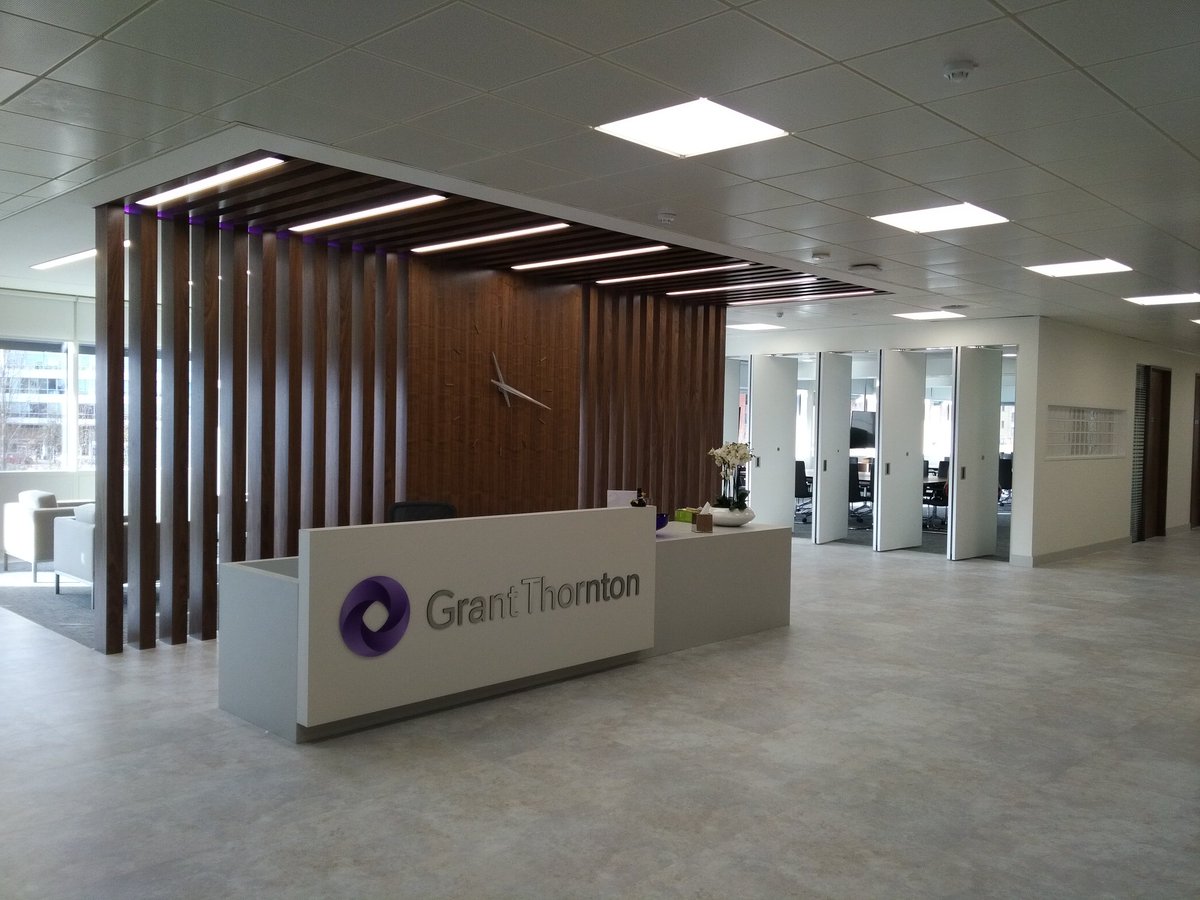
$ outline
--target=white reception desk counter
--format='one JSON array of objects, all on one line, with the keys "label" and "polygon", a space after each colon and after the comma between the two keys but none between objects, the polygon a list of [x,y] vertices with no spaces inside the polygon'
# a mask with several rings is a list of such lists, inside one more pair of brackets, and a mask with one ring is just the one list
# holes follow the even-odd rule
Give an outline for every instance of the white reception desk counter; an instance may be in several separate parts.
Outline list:
[{"label": "white reception desk counter", "polygon": [[219,707],[292,741],[311,740],[577,674],[788,624],[790,617],[790,528],[752,525],[697,535],[684,523],[670,523],[655,535],[653,509],[617,508],[304,530],[298,557],[220,566]]}]

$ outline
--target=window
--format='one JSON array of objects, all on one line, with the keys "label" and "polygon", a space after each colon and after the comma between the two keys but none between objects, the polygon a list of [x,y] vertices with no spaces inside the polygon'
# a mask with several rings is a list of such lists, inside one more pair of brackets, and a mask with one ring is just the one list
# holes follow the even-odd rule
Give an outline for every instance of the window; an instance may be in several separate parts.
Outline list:
[{"label": "window", "polygon": [[1059,406],[1050,406],[1048,410],[1047,459],[1062,459],[1112,457],[1124,455],[1119,446],[1123,411],[1111,409]]},{"label": "window", "polygon": [[68,355],[60,345],[32,342],[0,341],[0,471],[61,469],[64,464],[64,433],[67,417]]}]

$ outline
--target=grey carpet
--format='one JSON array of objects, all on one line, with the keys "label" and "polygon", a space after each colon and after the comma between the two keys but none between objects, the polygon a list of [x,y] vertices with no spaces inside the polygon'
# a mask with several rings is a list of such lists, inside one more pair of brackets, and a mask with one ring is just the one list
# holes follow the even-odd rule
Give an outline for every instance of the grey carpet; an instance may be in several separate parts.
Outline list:
[{"label": "grey carpet", "polygon": [[[91,586],[80,583],[63,583],[60,595],[54,593],[53,574],[39,574],[39,580],[36,584],[31,581],[25,585],[8,583],[0,587],[0,606],[87,647],[92,647],[94,633]],[[19,569],[19,564],[10,561],[10,570]]]}]

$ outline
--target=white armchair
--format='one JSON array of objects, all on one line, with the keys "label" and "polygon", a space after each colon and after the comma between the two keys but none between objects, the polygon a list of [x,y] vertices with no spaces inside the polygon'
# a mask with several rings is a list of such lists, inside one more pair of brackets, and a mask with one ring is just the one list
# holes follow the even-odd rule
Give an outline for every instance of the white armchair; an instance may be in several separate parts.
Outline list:
[{"label": "white armchair", "polygon": [[54,561],[54,520],[59,517],[73,515],[75,508],[87,501],[70,501],[58,502],[53,492],[31,490],[19,492],[17,501],[5,503],[3,509],[3,568],[7,571],[10,556],[30,562],[32,567],[33,580],[37,581],[38,563]]}]

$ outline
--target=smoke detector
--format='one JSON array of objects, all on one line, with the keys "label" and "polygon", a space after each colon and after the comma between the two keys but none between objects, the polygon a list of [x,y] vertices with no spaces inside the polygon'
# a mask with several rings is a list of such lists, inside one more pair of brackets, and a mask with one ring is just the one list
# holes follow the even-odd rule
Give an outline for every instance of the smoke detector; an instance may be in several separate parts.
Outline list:
[{"label": "smoke detector", "polygon": [[812,253],[811,259],[815,262],[823,262],[828,261],[831,257],[831,253],[824,251],[816,251]]},{"label": "smoke detector", "polygon": [[881,266],[875,263],[860,263],[849,266],[850,271],[860,274],[877,274],[882,271]]},{"label": "smoke detector", "polygon": [[657,220],[658,224],[667,226],[672,225],[676,222],[677,217],[677,213],[670,209],[660,209],[657,214]]},{"label": "smoke detector", "polygon": [[978,67],[973,61],[963,59],[949,62],[944,66],[943,74],[946,79],[955,82],[961,82],[966,80],[970,75],[971,71]]}]

